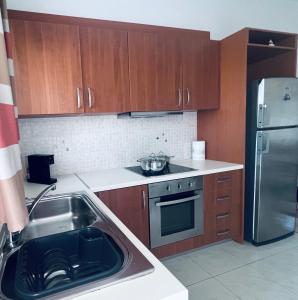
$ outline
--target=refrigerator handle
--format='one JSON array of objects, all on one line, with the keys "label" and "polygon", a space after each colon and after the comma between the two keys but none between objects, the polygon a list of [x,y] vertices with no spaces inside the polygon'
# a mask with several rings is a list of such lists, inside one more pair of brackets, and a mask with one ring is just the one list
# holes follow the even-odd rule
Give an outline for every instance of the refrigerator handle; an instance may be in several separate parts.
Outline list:
[{"label": "refrigerator handle", "polygon": [[262,140],[262,153],[265,154],[269,153],[269,140],[268,133],[264,132],[263,131]]},{"label": "refrigerator handle", "polygon": [[264,119],[265,111],[267,108],[267,104],[259,104],[258,119],[258,127],[261,128],[263,127],[264,123]]},{"label": "refrigerator handle", "polygon": [[257,149],[259,154],[265,154],[269,153],[269,147],[270,143],[268,135],[268,133],[264,132],[259,132],[258,135],[259,142],[256,144],[258,145],[258,149]]}]

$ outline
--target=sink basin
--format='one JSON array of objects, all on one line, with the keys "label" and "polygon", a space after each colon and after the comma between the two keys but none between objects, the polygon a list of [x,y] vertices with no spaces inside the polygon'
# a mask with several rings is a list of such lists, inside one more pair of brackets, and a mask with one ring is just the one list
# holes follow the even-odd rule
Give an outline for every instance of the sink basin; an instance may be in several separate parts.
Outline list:
[{"label": "sink basin", "polygon": [[23,232],[23,239],[28,240],[35,238],[68,231],[83,228],[93,224],[96,220],[96,215],[88,204],[84,198],[84,195],[76,194],[77,195],[56,196],[47,198],[36,206],[30,217],[30,222]]},{"label": "sink basin", "polygon": [[[5,246],[4,242],[8,237],[7,232],[2,227],[0,234],[0,299],[16,299],[16,282],[21,282],[16,277],[19,256],[24,245],[35,245],[36,241],[43,239],[49,239],[54,238],[55,242],[49,242],[50,247],[59,241],[54,236],[62,235],[61,242],[66,241],[66,236],[72,235],[72,232],[86,232],[85,239],[90,242],[99,238],[98,236],[89,236],[88,231],[92,232],[98,230],[108,237],[111,244],[121,254],[122,260],[115,274],[108,274],[102,272],[109,270],[101,267],[106,265],[101,264],[100,268],[87,269],[90,275],[90,270],[100,270],[101,274],[106,274],[102,278],[98,271],[93,276],[94,281],[89,282],[90,277],[79,282],[79,285],[74,284],[65,289],[57,290],[54,294],[45,296],[45,299],[49,299],[72,298],[79,294],[91,292],[124,281],[148,274],[154,270],[152,265],[105,213],[98,208],[87,194],[83,192],[77,193],[49,196],[38,203],[30,217],[30,224],[22,231],[20,244],[17,248],[11,249]],[[77,272],[78,276],[83,274],[77,266],[86,266],[80,262],[91,257],[88,248],[86,248],[88,254],[76,256],[77,252],[68,254],[64,257],[64,261],[70,259],[72,268],[72,272]],[[96,246],[93,255],[99,255],[106,263],[109,259],[105,258],[99,247]],[[34,253],[38,248],[33,247],[28,253],[28,259],[35,261]],[[42,254],[36,254],[36,261],[42,257]],[[57,258],[61,258],[61,253],[53,257]],[[75,247],[69,247],[75,251]],[[29,272],[29,279],[32,278]],[[66,242],[67,246],[71,242]]]}]

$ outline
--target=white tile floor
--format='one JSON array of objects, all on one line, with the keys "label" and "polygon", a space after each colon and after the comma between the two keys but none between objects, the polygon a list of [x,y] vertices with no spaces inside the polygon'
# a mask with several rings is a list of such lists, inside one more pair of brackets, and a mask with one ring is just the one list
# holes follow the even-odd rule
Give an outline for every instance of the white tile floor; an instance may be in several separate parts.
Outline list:
[{"label": "white tile floor", "polygon": [[298,233],[294,236],[272,244],[258,247],[253,246],[247,243],[241,245],[232,241],[229,241],[173,257],[162,260],[165,266],[189,289],[189,300],[204,300],[213,299],[224,300],[228,299],[261,300],[279,300],[298,299]]}]

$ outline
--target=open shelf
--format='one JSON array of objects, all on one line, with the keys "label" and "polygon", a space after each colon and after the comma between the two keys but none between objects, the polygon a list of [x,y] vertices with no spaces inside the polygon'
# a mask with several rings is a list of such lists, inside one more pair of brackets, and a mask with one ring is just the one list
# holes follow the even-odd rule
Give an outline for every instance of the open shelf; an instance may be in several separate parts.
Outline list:
[{"label": "open shelf", "polygon": [[249,29],[249,43],[254,44],[264,45],[268,45],[270,40],[274,43],[276,47],[278,46],[285,47],[296,48],[296,34],[286,33],[273,31],[254,29]]},{"label": "open shelf", "polygon": [[248,43],[248,63],[254,63],[258,61],[272,57],[291,51],[296,51],[296,47],[282,46],[272,46],[259,44],[253,43]]}]

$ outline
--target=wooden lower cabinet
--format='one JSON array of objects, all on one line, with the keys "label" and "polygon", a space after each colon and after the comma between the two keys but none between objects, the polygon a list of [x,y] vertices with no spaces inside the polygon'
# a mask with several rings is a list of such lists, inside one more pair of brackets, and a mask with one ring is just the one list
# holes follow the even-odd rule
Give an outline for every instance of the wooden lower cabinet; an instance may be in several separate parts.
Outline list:
[{"label": "wooden lower cabinet", "polygon": [[148,248],[149,246],[149,223],[148,200],[148,189],[147,185],[140,185],[142,186],[137,186],[120,189],[105,191],[97,193],[97,195],[113,212]]},{"label": "wooden lower cabinet", "polygon": [[[219,241],[226,239],[232,239],[238,242],[243,242],[243,207],[242,170],[224,172],[204,176],[204,234],[188,239],[151,249],[152,252],[159,258],[175,254],[196,248]],[[149,249],[150,244],[148,199],[148,187],[146,185],[132,187],[107,191],[97,193],[97,195],[115,214]]]},{"label": "wooden lower cabinet", "polygon": [[155,248],[150,250],[158,257],[163,257],[175,254],[226,239],[232,239],[238,242],[243,242],[243,198],[242,181],[242,170],[237,170],[235,171],[223,172],[204,176],[204,233],[203,235]]}]

